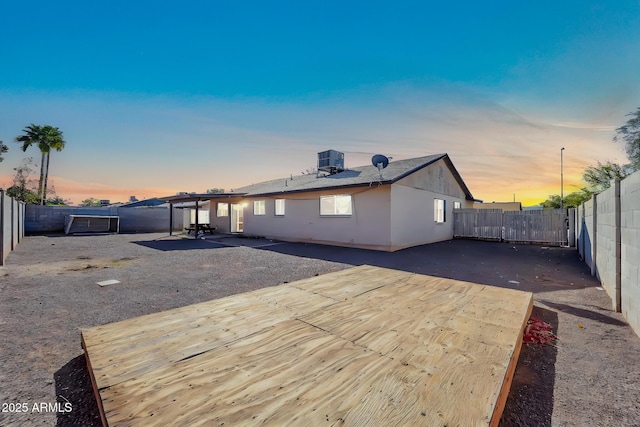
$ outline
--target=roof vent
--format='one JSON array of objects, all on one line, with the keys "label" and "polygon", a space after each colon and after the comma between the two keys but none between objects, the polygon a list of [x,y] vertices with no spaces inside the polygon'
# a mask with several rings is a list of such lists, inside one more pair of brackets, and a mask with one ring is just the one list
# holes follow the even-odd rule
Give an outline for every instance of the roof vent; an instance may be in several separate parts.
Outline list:
[{"label": "roof vent", "polygon": [[326,150],[328,151],[318,152],[318,166],[317,168],[319,172],[322,171],[327,172],[330,174],[334,174],[340,172],[344,170],[344,153],[333,150]]}]

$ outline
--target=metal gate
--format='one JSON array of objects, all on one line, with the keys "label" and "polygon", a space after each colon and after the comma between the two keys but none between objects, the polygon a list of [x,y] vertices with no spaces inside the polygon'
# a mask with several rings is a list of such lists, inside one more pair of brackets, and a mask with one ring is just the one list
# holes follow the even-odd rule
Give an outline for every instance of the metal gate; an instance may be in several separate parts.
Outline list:
[{"label": "metal gate", "polygon": [[568,242],[568,220],[567,211],[563,209],[528,211],[511,211],[503,212],[498,209],[456,209],[454,213],[454,237],[504,241],[516,243],[533,243],[562,246],[566,246]]}]

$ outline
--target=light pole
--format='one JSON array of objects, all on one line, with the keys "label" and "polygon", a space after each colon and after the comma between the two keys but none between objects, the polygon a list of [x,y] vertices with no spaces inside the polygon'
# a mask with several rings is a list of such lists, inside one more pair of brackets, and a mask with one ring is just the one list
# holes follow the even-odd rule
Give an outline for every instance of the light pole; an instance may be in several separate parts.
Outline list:
[{"label": "light pole", "polygon": [[563,209],[563,152],[565,149],[563,146],[560,151],[561,157],[561,193],[560,208]]}]

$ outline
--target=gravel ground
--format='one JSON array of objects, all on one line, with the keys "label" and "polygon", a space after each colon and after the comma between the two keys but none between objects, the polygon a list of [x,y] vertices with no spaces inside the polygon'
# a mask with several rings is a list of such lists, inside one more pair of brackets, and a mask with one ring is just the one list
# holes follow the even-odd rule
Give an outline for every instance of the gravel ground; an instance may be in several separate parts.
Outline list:
[{"label": "gravel ground", "polygon": [[[80,342],[81,329],[296,280],[365,263],[420,273],[535,292],[534,316],[552,324],[559,338],[556,346],[523,346],[501,425],[542,426],[640,426],[640,340],[619,314],[612,311],[610,300],[572,249],[458,240],[412,248],[391,254],[364,250],[215,236],[202,240],[188,240],[159,233],[79,236],[34,236],[26,238],[8,258],[6,267],[0,267],[0,332],[2,337],[0,387],[0,426],[86,426],[101,425]],[[100,288],[95,282],[117,279],[120,283]]]}]

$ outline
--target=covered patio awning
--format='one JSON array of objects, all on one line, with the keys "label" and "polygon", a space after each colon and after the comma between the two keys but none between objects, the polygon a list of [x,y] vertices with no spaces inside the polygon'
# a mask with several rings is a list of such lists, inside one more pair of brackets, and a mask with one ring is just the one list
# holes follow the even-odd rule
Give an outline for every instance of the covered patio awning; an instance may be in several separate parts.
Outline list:
[{"label": "covered patio awning", "polygon": [[164,197],[160,197],[159,200],[169,203],[170,207],[170,215],[169,234],[172,235],[173,225],[173,204],[194,202],[195,208],[195,239],[198,235],[199,219],[199,202],[206,201],[235,198],[244,196],[247,193],[190,193],[188,194],[182,194]]}]

